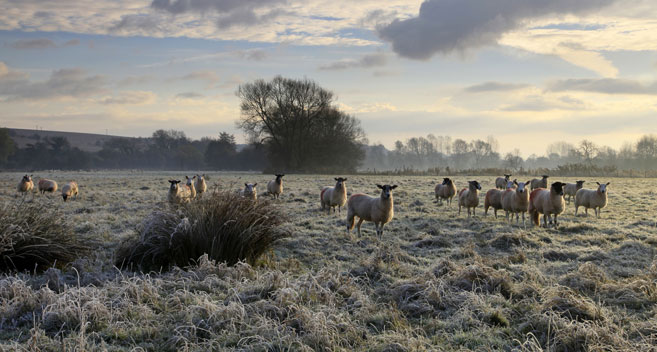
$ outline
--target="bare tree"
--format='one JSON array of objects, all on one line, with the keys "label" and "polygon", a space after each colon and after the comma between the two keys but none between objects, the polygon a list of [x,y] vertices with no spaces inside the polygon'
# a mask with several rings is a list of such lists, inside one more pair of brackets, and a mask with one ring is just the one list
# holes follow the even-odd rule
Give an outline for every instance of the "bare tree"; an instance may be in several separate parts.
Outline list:
[{"label": "bare tree", "polygon": [[579,145],[578,150],[582,157],[585,162],[592,167],[594,158],[596,157],[598,152],[598,148],[592,141],[586,140],[582,140]]}]

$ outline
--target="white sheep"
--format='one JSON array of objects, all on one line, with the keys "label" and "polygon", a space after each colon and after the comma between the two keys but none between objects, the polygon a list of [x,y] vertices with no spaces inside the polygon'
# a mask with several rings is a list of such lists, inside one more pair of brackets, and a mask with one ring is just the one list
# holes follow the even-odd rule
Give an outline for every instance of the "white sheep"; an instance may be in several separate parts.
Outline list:
[{"label": "white sheep", "polygon": [[347,178],[337,177],[339,178],[334,178],[336,181],[336,185],[332,187],[327,186],[322,189],[320,193],[320,199],[322,210],[327,209],[328,214],[332,208],[335,214],[335,207],[337,207],[338,213],[340,213],[340,209],[346,204],[347,200],[347,191],[346,184]]},{"label": "white sheep", "polygon": [[[515,189],[507,187],[502,197],[502,209],[504,209],[507,221],[513,220],[513,216],[515,213],[517,225],[519,222],[519,213],[522,213],[523,227],[525,224],[525,214],[528,210],[530,193],[527,189],[527,185],[529,185],[530,181],[518,183],[515,179],[514,181]],[[509,217],[511,214],[511,220]]]},{"label": "white sheep", "polygon": [[167,196],[168,201],[172,204],[179,204],[187,202],[190,200],[189,195],[189,189],[186,187],[181,187],[181,182],[183,181],[177,180],[167,180],[171,184]]},{"label": "white sheep", "polygon": [[504,190],[507,186],[507,185],[510,180],[511,174],[504,174],[504,177],[498,177],[495,182],[496,188]]},{"label": "white sheep", "polygon": [[488,209],[491,207],[493,208],[495,218],[497,218],[497,211],[503,208],[502,203],[502,199],[503,195],[506,190],[502,190],[495,188],[497,189],[492,189],[488,190],[485,196],[484,202],[484,206],[485,216],[487,216]]},{"label": "white sheep", "polygon": [[240,196],[250,199],[254,201],[257,201],[257,188],[256,190],[257,183],[253,183],[253,184],[249,183],[245,183],[245,188],[240,190],[239,192]]},{"label": "white sheep", "polygon": [[458,214],[460,215],[462,207],[466,207],[468,212],[468,217],[471,217],[471,207],[472,209],[472,216],[475,216],[475,209],[479,203],[479,190],[481,190],[481,185],[476,181],[468,181],[470,187],[464,188],[459,192],[459,200],[458,198],[459,206],[459,210]]},{"label": "white sheep", "polygon": [[285,174],[275,174],[276,178],[273,180],[269,181],[267,185],[267,189],[268,193],[272,195],[274,198],[278,199],[282,193],[283,191],[283,183],[282,178]]},{"label": "white sheep", "polygon": [[32,179],[32,175],[27,176],[29,175],[25,174],[22,178],[17,187],[18,192],[23,194],[23,196],[28,193],[32,192],[34,188],[34,183]]},{"label": "white sheep", "polygon": [[207,190],[207,185],[205,179],[205,174],[201,175],[196,175],[195,188],[198,196],[201,197]]},{"label": "white sheep", "polygon": [[57,183],[53,180],[45,179],[40,179],[38,183],[38,187],[39,191],[43,194],[47,192],[53,193],[57,191],[58,187]]},{"label": "white sheep", "polygon": [[448,205],[451,205],[453,198],[456,194],[457,189],[453,181],[449,178],[444,178],[442,184],[437,184],[434,190],[436,198],[439,204],[442,204],[443,199],[446,200]]},{"label": "white sheep", "polygon": [[197,194],[197,192],[195,186],[195,182],[196,176],[194,176],[191,178],[190,178],[187,176],[185,176],[186,180],[186,185],[185,185],[189,191],[189,198],[192,199],[196,198]]},{"label": "white sheep", "polygon": [[585,207],[585,212],[588,217],[588,209],[593,208],[595,213],[598,218],[600,217],[601,209],[607,206],[607,193],[606,189],[610,182],[603,184],[596,182],[598,186],[597,190],[580,189],[575,196],[575,216],[577,216],[578,208],[581,206]]},{"label": "white sheep", "polygon": [[570,205],[571,199],[571,197],[574,197],[579,190],[583,188],[583,184],[586,182],[583,180],[579,180],[575,182],[577,183],[567,183],[564,189],[564,192],[566,196],[568,196],[567,200]]},{"label": "white sheep", "polygon": [[354,227],[355,217],[359,218],[357,226],[358,236],[361,237],[361,226],[363,221],[370,221],[375,223],[377,237],[382,238],[384,225],[390,221],[394,215],[394,208],[392,190],[397,189],[397,185],[376,185],[381,191],[380,197],[373,197],[363,194],[354,194],[349,197],[347,208],[347,232],[349,233]]},{"label": "white sheep", "polygon": [[[558,215],[564,212],[565,206],[563,187],[566,183],[556,182],[551,185],[550,189],[542,188],[531,191],[528,211],[533,223],[538,226],[540,214],[543,214],[544,227],[548,228],[548,221],[556,227],[558,226]],[[554,223],[552,220],[552,215],[554,215]]]},{"label": "white sheep", "polygon": [[66,202],[68,198],[75,197],[76,201],[77,200],[78,192],[78,186],[76,182],[72,181],[65,184],[62,188],[62,196],[64,201]]},{"label": "white sheep", "polygon": [[533,190],[539,188],[546,188],[547,190],[548,182],[548,175],[542,175],[542,178],[540,179],[536,179],[536,178],[531,180],[531,190]]}]

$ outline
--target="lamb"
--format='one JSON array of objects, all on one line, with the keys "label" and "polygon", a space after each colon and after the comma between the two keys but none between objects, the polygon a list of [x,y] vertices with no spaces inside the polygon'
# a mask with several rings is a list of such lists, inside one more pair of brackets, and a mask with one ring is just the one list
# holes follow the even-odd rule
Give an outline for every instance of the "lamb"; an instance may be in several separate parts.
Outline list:
[{"label": "lamb", "polygon": [[205,174],[201,175],[196,175],[195,188],[196,191],[199,198],[203,196],[201,195],[207,191],[207,185],[205,179]]},{"label": "lamb", "polygon": [[[525,224],[525,214],[528,210],[529,200],[529,193],[526,186],[530,184],[530,181],[518,183],[515,179],[513,183],[517,186],[515,189],[507,188],[502,197],[502,207],[505,211],[507,221],[512,220],[515,213],[517,225],[519,222],[519,213],[522,213],[523,227]],[[509,217],[511,214],[511,220]]]},{"label": "lamb", "polygon": [[187,202],[190,200],[189,188],[185,187],[181,187],[180,183],[183,181],[177,180],[167,180],[171,184],[169,190],[167,197],[168,201],[172,204],[179,204]]},{"label": "lamb", "polygon": [[278,199],[282,193],[283,191],[283,185],[282,178],[285,174],[275,174],[276,178],[275,179],[268,182],[267,186],[267,190],[274,198]]},{"label": "lamb", "polygon": [[500,177],[497,178],[495,182],[496,186],[496,188],[504,190],[510,180],[511,174],[504,174],[504,178]]},{"label": "lamb", "polygon": [[491,189],[486,193],[484,202],[485,216],[487,216],[488,210],[491,206],[494,211],[495,218],[497,218],[497,211],[502,208],[502,199],[503,195],[507,190],[503,191],[496,188],[497,189]]},{"label": "lamb", "polygon": [[18,185],[17,190],[18,192],[23,194],[23,196],[28,193],[31,192],[34,188],[34,183],[32,179],[32,175],[27,176],[29,175],[25,174],[22,178]]},{"label": "lamb", "polygon": [[347,180],[347,178],[337,177],[339,178],[334,178],[336,181],[336,185],[332,187],[327,186],[322,189],[320,193],[320,199],[322,210],[327,209],[328,214],[332,208],[335,214],[335,207],[337,207],[338,213],[340,213],[340,209],[346,204],[347,200],[347,188],[345,183]]},{"label": "lamb", "polygon": [[191,178],[190,178],[187,176],[185,176],[186,180],[186,187],[189,191],[189,198],[192,199],[196,198],[197,192],[194,183],[196,176],[194,176]]},{"label": "lamb", "polygon": [[256,190],[257,183],[253,183],[253,184],[249,183],[245,183],[245,188],[239,191],[240,196],[247,198],[254,201],[257,201],[257,188]]},{"label": "lamb", "polygon": [[354,194],[349,197],[347,208],[347,231],[349,234],[354,227],[355,217],[359,217],[357,228],[359,238],[361,235],[361,226],[364,220],[374,222],[377,236],[382,239],[384,225],[390,221],[394,215],[394,208],[392,190],[397,189],[397,185],[383,185],[376,184],[381,191],[380,197],[373,197],[363,194]]},{"label": "lamb", "polygon": [[447,201],[448,205],[451,205],[453,198],[456,194],[457,189],[454,183],[450,178],[444,178],[442,184],[436,185],[435,190],[435,194],[436,198],[441,205],[444,198]]},{"label": "lamb", "polygon": [[588,209],[593,208],[597,218],[600,218],[601,209],[607,205],[607,194],[606,189],[610,182],[603,184],[596,182],[598,186],[597,190],[593,190],[583,189],[578,190],[575,196],[575,216],[577,216],[578,208],[581,206],[585,207],[585,212],[588,217]]},{"label": "lamb", "polygon": [[540,188],[546,188],[547,190],[548,182],[548,175],[542,175],[542,178],[540,179],[532,179],[531,182],[531,190],[534,190]]},{"label": "lamb", "polygon": [[77,200],[78,192],[78,186],[76,182],[72,181],[65,184],[62,188],[62,196],[64,201],[66,202],[68,198],[75,197],[76,201]]},{"label": "lamb", "polygon": [[459,211],[458,213],[460,216],[462,207],[466,207],[468,212],[468,218],[471,214],[470,208],[472,208],[472,217],[475,213],[475,209],[479,203],[479,190],[481,190],[481,185],[476,181],[468,181],[469,185],[469,189],[463,188],[459,193]]},{"label": "lamb", "polygon": [[43,194],[46,192],[50,192],[53,193],[57,191],[58,187],[57,183],[53,180],[45,179],[40,179],[38,183],[38,187],[39,191]]},{"label": "lamb", "polygon": [[567,183],[564,189],[564,193],[568,196],[567,200],[570,205],[571,199],[572,197],[576,195],[577,191],[578,191],[583,188],[583,184],[586,182],[583,180],[578,180],[580,181],[576,181],[576,183]]},{"label": "lamb", "polygon": [[[531,192],[528,210],[534,224],[538,226],[539,224],[539,214],[544,214],[543,220],[545,227],[548,227],[548,221],[556,227],[558,226],[558,215],[564,211],[565,205],[563,187],[566,183],[556,182],[552,184],[550,189],[540,188],[536,189]],[[550,216],[554,214],[554,223]]]}]

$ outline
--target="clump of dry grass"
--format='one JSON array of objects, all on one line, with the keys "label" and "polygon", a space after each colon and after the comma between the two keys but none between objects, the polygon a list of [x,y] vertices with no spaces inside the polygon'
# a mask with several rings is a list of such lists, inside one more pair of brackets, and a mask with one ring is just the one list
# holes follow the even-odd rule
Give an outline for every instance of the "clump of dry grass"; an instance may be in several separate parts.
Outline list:
[{"label": "clump of dry grass", "polygon": [[45,204],[20,202],[13,204],[6,204],[0,208],[0,271],[4,272],[30,270],[42,271],[56,264],[63,265],[73,261],[88,250],[88,246],[84,244],[74,235],[72,227],[65,221],[65,217],[61,213]]},{"label": "clump of dry grass", "polygon": [[152,212],[137,229],[137,237],[123,243],[117,252],[116,265],[120,267],[130,267],[147,271],[169,270],[172,266],[186,267],[198,260],[202,255],[207,254],[210,259],[232,265],[240,261],[245,261],[252,265],[256,264],[257,259],[277,241],[287,236],[287,232],[283,231],[280,226],[285,220],[283,214],[268,201],[253,202],[230,192],[216,192],[211,195],[176,209]]}]

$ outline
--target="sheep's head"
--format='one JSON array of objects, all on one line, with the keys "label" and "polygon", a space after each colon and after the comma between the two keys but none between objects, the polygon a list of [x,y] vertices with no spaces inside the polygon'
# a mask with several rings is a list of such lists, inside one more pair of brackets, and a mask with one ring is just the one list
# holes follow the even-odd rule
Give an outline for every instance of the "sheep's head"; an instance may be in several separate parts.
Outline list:
[{"label": "sheep's head", "polygon": [[504,174],[506,180],[508,181],[512,175],[510,174]]},{"label": "sheep's head", "polygon": [[478,181],[474,180],[472,181],[468,181],[470,188],[470,189],[475,190],[473,189],[481,190],[482,188]]},{"label": "sheep's head", "polygon": [[547,180],[549,176],[547,175],[542,175],[542,179],[545,180]]},{"label": "sheep's head", "polygon": [[442,186],[443,185],[450,185],[452,182],[450,178],[443,178]]},{"label": "sheep's head", "polygon": [[586,182],[583,180],[580,180],[576,181],[576,186],[579,188],[583,187],[583,184]]},{"label": "sheep's head", "polygon": [[336,181],[336,188],[341,188],[347,180],[347,178],[338,177],[333,179],[337,180]]},{"label": "sheep's head", "polygon": [[551,190],[556,194],[562,196],[564,195],[564,192],[563,187],[567,184],[560,182],[554,182],[551,186]]},{"label": "sheep's head", "polygon": [[392,195],[392,190],[398,187],[396,186],[398,185],[381,185],[377,184],[377,188],[381,189],[381,196],[383,199],[387,199],[391,197]]},{"label": "sheep's head", "polygon": [[284,177],[285,175],[283,174],[275,174],[276,178],[276,183],[279,184],[281,183],[283,175]]},{"label": "sheep's head", "polygon": [[517,185],[517,181],[515,179],[512,181],[508,180],[507,182],[506,189],[511,189],[515,188],[515,185]]},{"label": "sheep's head", "polygon": [[179,183],[181,183],[181,181],[179,180],[169,180],[167,181],[171,184],[170,186],[170,190],[175,191],[177,191],[179,187]]},{"label": "sheep's head", "polygon": [[515,179],[513,183],[517,186],[516,191],[517,193],[521,194],[525,192],[526,190],[526,186],[532,181],[522,182],[518,183]]},{"label": "sheep's head", "polygon": [[599,182],[595,182],[598,184],[598,192],[602,193],[606,193],[606,189],[610,182],[608,182],[605,184],[600,184]]},{"label": "sheep's head", "polygon": [[245,183],[245,187],[244,192],[246,194],[251,194],[257,191],[256,190],[257,183],[249,184],[251,183]]},{"label": "sheep's head", "polygon": [[197,177],[195,176],[191,177],[193,178],[189,178],[188,176],[184,176],[186,177],[186,185],[190,186],[193,184],[193,180]]},{"label": "sheep's head", "polygon": [[23,182],[31,182],[32,180],[32,175],[30,175],[28,176],[27,174],[23,176],[22,181]]}]

